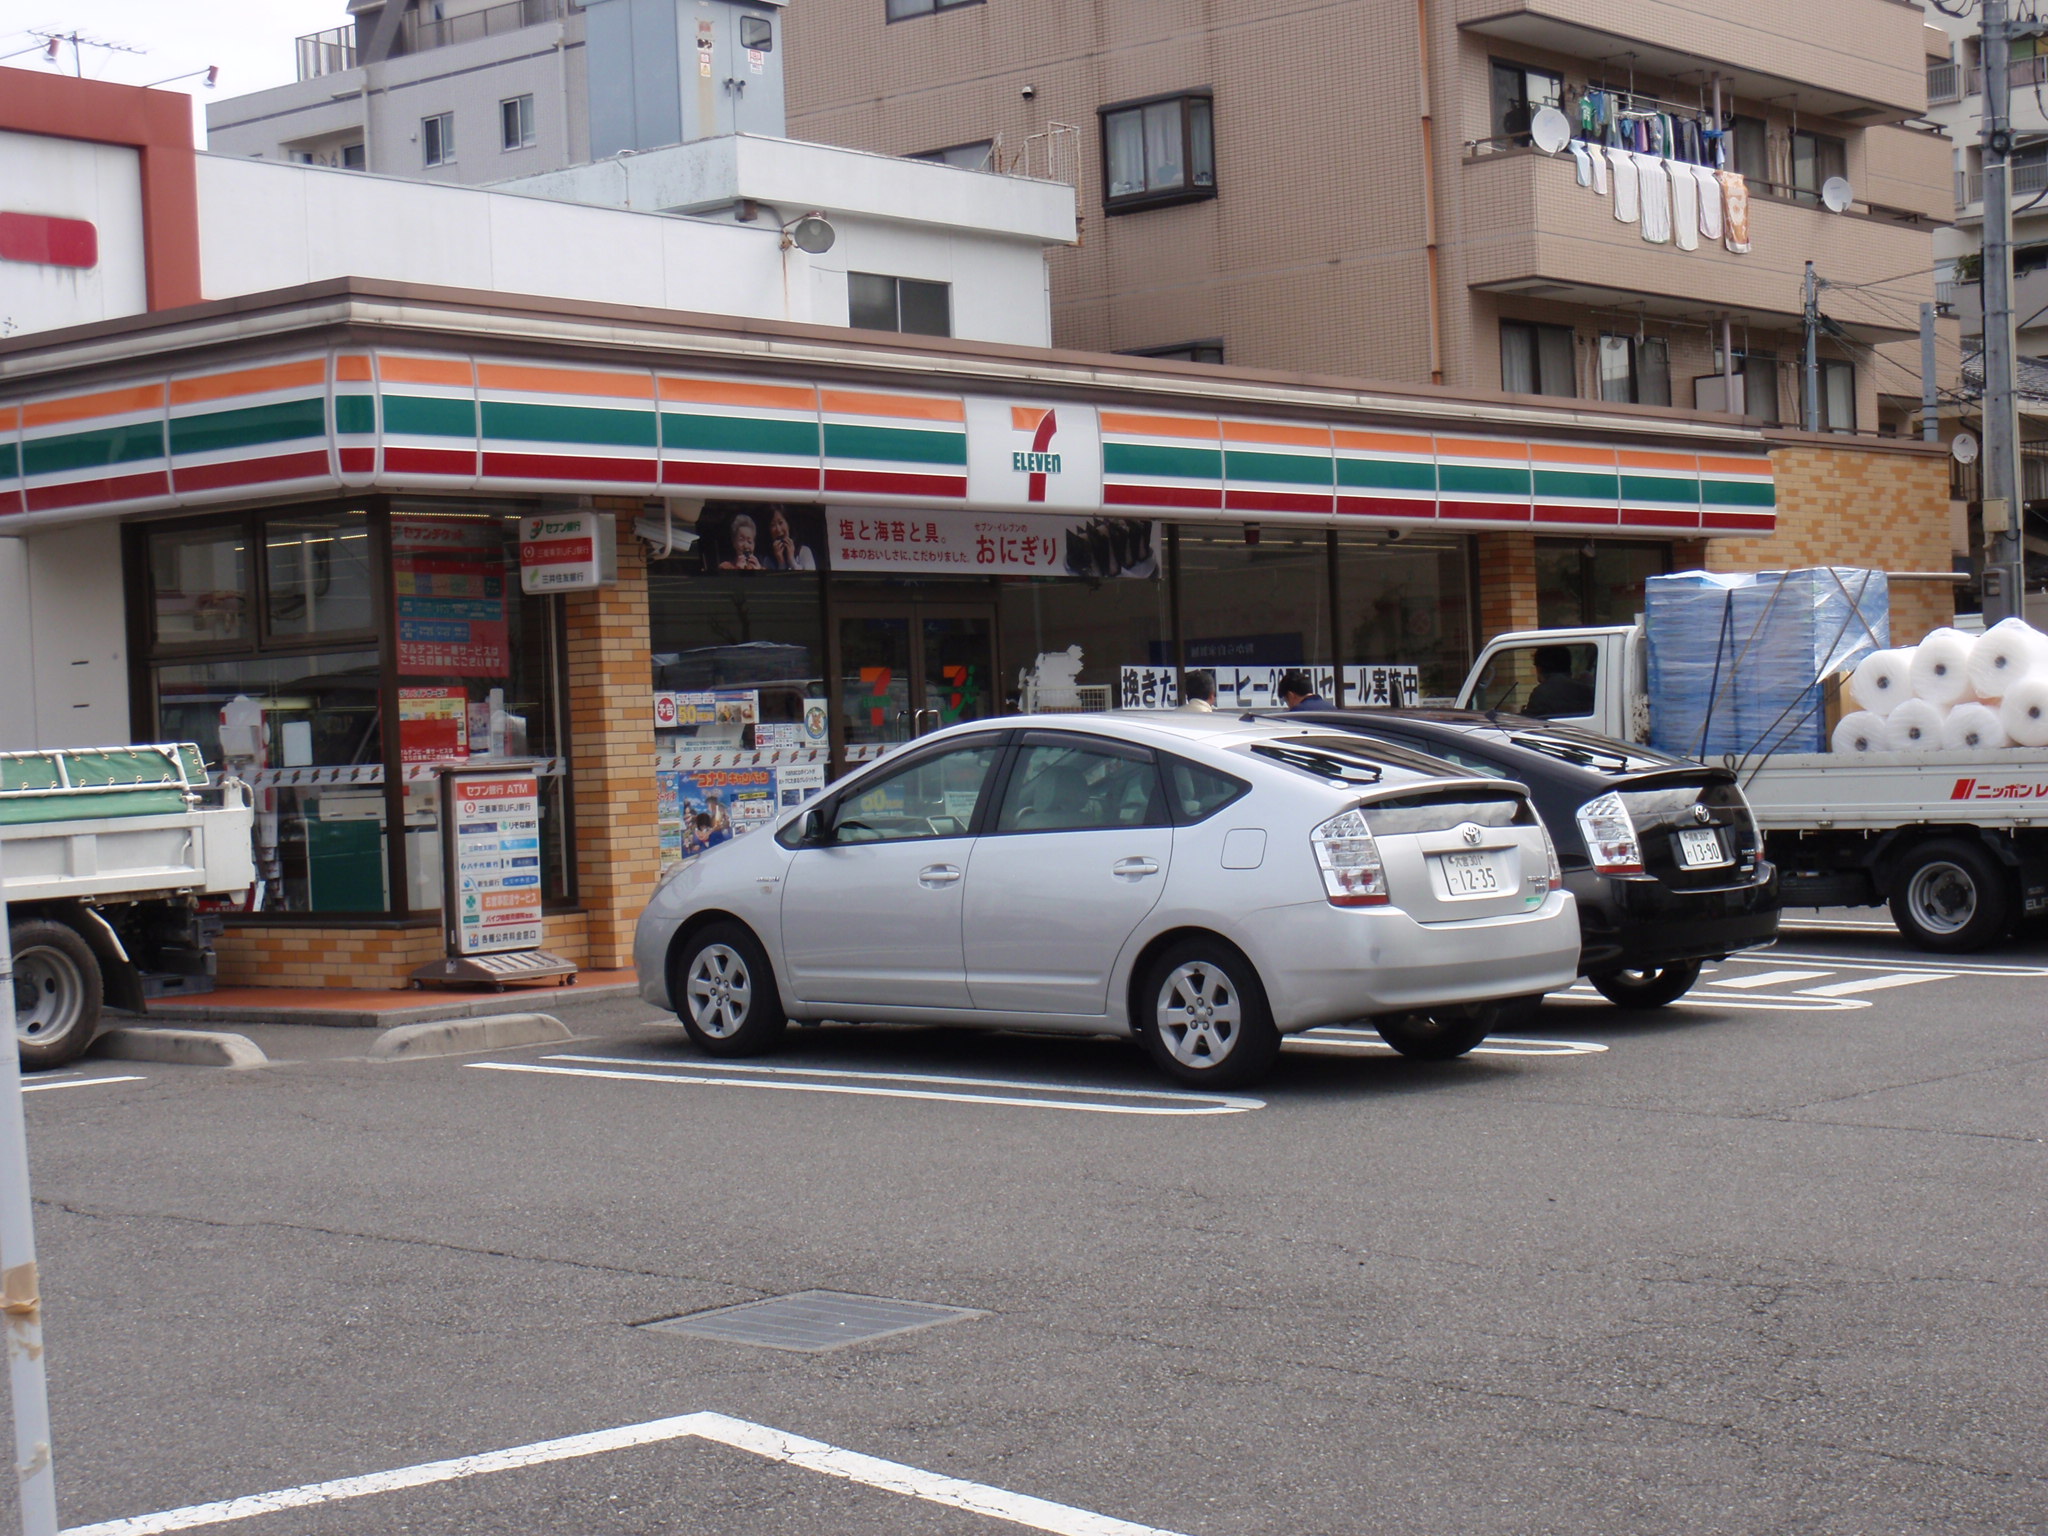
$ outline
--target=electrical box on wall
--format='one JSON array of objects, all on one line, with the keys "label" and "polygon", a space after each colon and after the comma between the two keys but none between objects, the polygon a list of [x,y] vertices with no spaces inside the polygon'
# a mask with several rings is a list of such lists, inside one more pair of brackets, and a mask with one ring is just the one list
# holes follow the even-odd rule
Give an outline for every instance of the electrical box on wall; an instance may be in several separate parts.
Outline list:
[{"label": "electrical box on wall", "polygon": [[783,0],[586,0],[589,123],[592,159],[738,133],[786,137]]},{"label": "electrical box on wall", "polygon": [[567,591],[590,590],[617,583],[615,516],[586,510],[522,517],[519,521],[520,590],[528,595]]}]

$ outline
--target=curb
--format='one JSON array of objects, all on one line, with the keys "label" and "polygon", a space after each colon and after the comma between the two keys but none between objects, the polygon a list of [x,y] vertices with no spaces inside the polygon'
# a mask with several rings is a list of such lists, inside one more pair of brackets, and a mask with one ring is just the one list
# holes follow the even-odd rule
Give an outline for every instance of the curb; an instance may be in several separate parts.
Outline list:
[{"label": "curb", "polygon": [[222,1024],[282,1024],[386,1030],[423,1022],[523,1014],[537,992],[564,1006],[638,995],[638,984],[628,982],[562,988],[525,988],[526,996],[491,994],[479,997],[451,994],[413,1006],[377,1009],[342,1006],[305,1008],[268,1005],[209,1006],[203,995],[181,1003],[152,1000],[149,1017],[184,1022]]},{"label": "curb", "polygon": [[120,1027],[102,1033],[91,1048],[99,1057],[240,1069],[268,1066],[270,1060],[256,1042],[238,1033],[147,1027]]},{"label": "curb", "polygon": [[376,1063],[452,1055],[516,1046],[567,1041],[576,1037],[560,1020],[546,1014],[522,1013],[408,1024],[384,1030],[370,1046],[367,1059]]}]

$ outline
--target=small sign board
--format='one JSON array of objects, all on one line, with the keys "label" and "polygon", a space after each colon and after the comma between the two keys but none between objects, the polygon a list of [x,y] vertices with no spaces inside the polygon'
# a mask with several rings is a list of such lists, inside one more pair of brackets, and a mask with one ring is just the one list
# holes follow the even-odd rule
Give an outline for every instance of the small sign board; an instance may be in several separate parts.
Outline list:
[{"label": "small sign board", "polygon": [[[500,990],[510,981],[573,982],[577,968],[573,963],[542,951],[543,929],[539,779],[534,764],[513,762],[484,768],[446,767],[439,774],[442,843],[444,958],[415,969],[414,984],[481,985]],[[502,959],[517,953],[519,964],[508,967]]]},{"label": "small sign board", "polygon": [[519,547],[521,590],[529,595],[578,590],[591,590],[617,583],[615,517],[608,513],[572,511],[523,517],[519,521]]}]

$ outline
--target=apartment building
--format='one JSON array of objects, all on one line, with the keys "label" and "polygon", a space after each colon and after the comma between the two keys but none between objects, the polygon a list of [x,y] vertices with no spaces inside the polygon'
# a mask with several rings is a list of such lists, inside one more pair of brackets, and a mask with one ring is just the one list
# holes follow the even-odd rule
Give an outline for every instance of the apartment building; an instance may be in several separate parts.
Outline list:
[{"label": "apartment building", "polygon": [[[1061,345],[1492,390],[1712,409],[1734,396],[1758,422],[1797,422],[1805,262],[1823,279],[1822,425],[1868,431],[1901,421],[1907,381],[1874,350],[1910,338],[1930,283],[1933,232],[1953,214],[1951,146],[1924,123],[1930,30],[1909,0],[1732,0],[1710,11],[1659,0],[1618,7],[1581,0],[1148,0],[809,0],[789,11],[791,128],[804,137],[893,152],[1068,169],[1079,187],[1086,239],[1054,258],[1055,334]],[[1545,154],[1530,142],[1532,116],[1558,106],[1574,124],[1636,114],[1676,127],[1682,153],[1722,160],[1747,178],[1750,249],[1654,243],[1578,177],[1572,153]],[[1823,205],[1823,186],[1838,176],[1851,188],[1842,212]]]}]

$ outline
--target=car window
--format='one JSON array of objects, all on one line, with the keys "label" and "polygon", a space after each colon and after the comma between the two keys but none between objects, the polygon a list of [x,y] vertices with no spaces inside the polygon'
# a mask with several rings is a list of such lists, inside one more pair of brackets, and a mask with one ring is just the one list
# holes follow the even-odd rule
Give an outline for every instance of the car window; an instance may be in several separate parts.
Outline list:
[{"label": "car window", "polygon": [[1166,825],[1166,809],[1155,764],[1148,758],[1075,742],[1040,743],[1024,745],[1010,776],[994,830],[1000,833],[1102,829]]},{"label": "car window", "polygon": [[1472,703],[1479,710],[1512,712],[1543,719],[1587,717],[1594,713],[1597,694],[1598,645],[1590,642],[1563,644],[1555,642],[1514,647],[1494,653],[1480,677]]},{"label": "car window", "polygon": [[1175,818],[1182,826],[1199,822],[1237,799],[1248,787],[1245,783],[1219,771],[1169,756],[1162,765]]},{"label": "car window", "polygon": [[970,831],[1001,747],[998,741],[985,741],[923,758],[866,785],[838,802],[833,819],[833,839],[841,844],[886,842],[966,835]]}]

